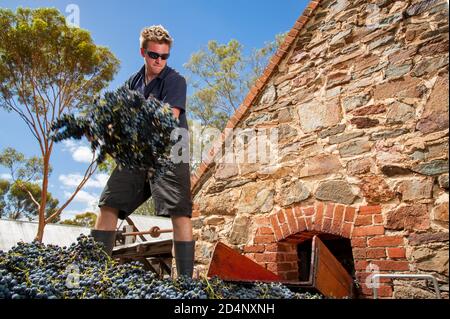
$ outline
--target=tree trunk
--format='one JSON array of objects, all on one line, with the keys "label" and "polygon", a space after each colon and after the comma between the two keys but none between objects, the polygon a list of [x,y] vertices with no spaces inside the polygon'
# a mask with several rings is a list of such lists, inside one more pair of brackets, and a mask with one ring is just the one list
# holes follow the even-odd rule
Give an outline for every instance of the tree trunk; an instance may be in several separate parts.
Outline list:
[{"label": "tree trunk", "polygon": [[43,238],[44,230],[44,228],[46,224],[46,214],[45,216],[46,211],[47,193],[48,185],[49,165],[49,161],[50,155],[47,151],[44,155],[44,167],[42,187],[40,207],[39,209],[39,213],[38,230],[35,240],[42,242]]}]

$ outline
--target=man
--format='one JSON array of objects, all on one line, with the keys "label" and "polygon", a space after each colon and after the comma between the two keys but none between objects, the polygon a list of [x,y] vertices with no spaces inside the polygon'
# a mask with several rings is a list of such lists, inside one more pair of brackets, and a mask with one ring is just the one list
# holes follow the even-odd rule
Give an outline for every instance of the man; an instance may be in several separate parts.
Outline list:
[{"label": "man", "polygon": [[[177,270],[178,275],[192,277],[194,259],[195,243],[193,239],[191,219],[192,211],[192,205],[190,187],[190,177],[189,160],[176,164],[161,177],[153,181],[149,181],[147,172],[142,170],[132,171],[126,168],[116,168],[112,173],[101,195],[99,203],[100,211],[95,227],[91,233],[95,240],[103,243],[108,254],[111,254],[115,239],[118,218],[124,219],[143,203],[152,195],[155,205],[156,211],[159,216],[170,216],[172,221],[174,250]],[[160,26],[152,26],[142,29],[140,37],[140,53],[144,60],[144,66],[126,82],[129,88],[140,92],[147,98],[151,94],[156,98],[171,105],[174,116],[179,119],[180,129],[188,129],[185,111],[186,103],[186,80],[167,64],[173,41],[167,30]],[[188,150],[189,140],[183,151]]]}]

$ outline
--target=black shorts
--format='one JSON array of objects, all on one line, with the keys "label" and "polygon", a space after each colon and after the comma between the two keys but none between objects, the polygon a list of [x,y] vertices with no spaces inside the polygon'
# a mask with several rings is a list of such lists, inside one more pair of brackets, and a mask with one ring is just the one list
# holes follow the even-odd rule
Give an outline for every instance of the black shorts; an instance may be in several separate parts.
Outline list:
[{"label": "black shorts", "polygon": [[100,197],[98,207],[106,206],[119,209],[119,219],[124,219],[137,209],[142,204],[152,196],[154,201],[157,216],[192,216],[192,203],[190,187],[190,172],[189,163],[174,164],[174,168],[166,171],[164,175],[153,181],[149,181],[147,172],[142,170],[132,170],[125,168],[119,169],[117,166],[112,173]]}]

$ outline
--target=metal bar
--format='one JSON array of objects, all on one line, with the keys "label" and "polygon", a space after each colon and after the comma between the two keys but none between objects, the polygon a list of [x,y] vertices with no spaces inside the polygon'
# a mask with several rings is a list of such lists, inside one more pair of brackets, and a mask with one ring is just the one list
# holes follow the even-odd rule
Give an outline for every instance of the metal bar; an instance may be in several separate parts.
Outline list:
[{"label": "metal bar", "polygon": [[437,298],[437,299],[441,299],[441,296],[439,286],[437,280],[433,275],[423,274],[415,274],[417,275],[411,274],[374,274],[372,277],[372,287],[374,296],[374,300],[378,298],[378,293],[377,286],[374,282],[380,278],[388,278],[392,279],[396,278],[413,279],[417,279],[432,280]]},{"label": "metal bar", "polygon": [[173,229],[161,229],[157,226],[155,226],[150,229],[151,230],[140,232],[131,232],[123,233],[122,236],[134,236],[148,234],[155,238],[160,236],[160,234],[164,233],[168,233],[173,232]]}]

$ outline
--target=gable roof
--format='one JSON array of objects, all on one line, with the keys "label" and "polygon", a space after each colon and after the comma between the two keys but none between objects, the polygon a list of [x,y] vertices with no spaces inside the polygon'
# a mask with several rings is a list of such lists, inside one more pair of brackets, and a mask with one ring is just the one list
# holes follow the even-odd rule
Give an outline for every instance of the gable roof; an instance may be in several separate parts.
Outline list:
[{"label": "gable roof", "polygon": [[[229,120],[225,128],[226,129],[234,129],[247,113],[258,96],[259,96],[271,77],[276,71],[276,67],[289,51],[294,41],[308,21],[319,4],[321,0],[317,0],[315,1],[311,1],[297,20],[292,28],[287,35],[283,43],[272,57],[263,73],[256,81],[253,87],[252,87],[242,103]],[[221,133],[221,137],[210,149],[206,158],[203,159],[196,171],[191,174],[191,190],[193,194],[199,187],[209,169],[214,163],[214,159],[217,153],[222,147],[226,139],[225,131]]]}]

